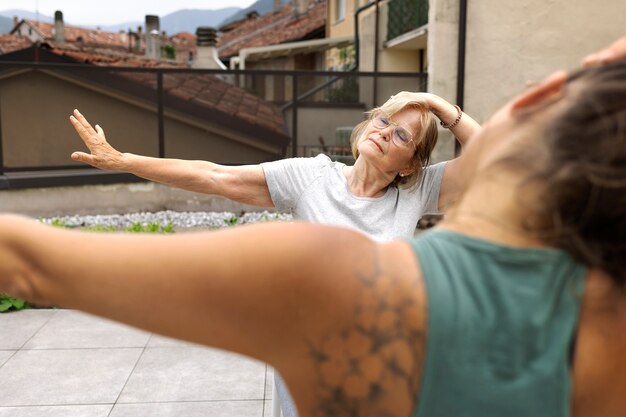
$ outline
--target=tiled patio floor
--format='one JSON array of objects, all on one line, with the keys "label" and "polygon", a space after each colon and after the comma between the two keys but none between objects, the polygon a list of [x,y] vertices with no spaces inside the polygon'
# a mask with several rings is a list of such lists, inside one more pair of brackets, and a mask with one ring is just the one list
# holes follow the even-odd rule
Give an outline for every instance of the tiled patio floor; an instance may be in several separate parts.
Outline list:
[{"label": "tiled patio floor", "polygon": [[70,310],[27,310],[8,314],[0,314],[0,417],[244,417],[270,417],[272,369],[263,363],[221,351],[176,341]]}]

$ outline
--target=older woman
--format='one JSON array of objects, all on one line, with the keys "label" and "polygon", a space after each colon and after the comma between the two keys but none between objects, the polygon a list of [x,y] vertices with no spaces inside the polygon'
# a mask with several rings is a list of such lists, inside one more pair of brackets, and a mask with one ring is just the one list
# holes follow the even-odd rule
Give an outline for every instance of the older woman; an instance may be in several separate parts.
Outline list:
[{"label": "older woman", "polygon": [[191,161],[154,158],[119,152],[107,142],[103,130],[97,125],[93,128],[76,109],[70,120],[91,153],[74,152],[71,158],[99,168],[125,171],[150,180],[192,191],[217,195],[242,203],[291,211],[296,219],[343,226],[362,231],[379,240],[413,236],[418,219],[426,212],[436,212],[448,203],[454,193],[458,161],[428,166],[430,155],[436,143],[437,130],[433,112],[463,143],[480,126],[457,107],[432,94],[403,92],[392,97],[384,105],[369,112],[368,119],[355,128],[352,137],[352,146],[356,161],[352,167],[333,161],[324,155],[313,158],[294,158],[257,165],[237,166],[224,166],[205,161]]},{"label": "older woman", "polygon": [[[265,224],[219,231],[173,236],[98,235],[53,229],[19,217],[0,216],[0,290],[37,302],[78,308],[157,332],[242,353],[271,363],[287,379],[302,416],[447,416],[451,415],[512,416],[622,415],[626,405],[622,387],[626,384],[626,338],[623,328],[626,321],[626,265],[626,59],[613,64],[568,76],[561,71],[519,96],[494,115],[468,147],[461,169],[464,194],[441,226],[412,240],[377,243],[358,233],[328,226],[297,224]],[[144,308],[166,297],[179,306],[176,315]]]}]

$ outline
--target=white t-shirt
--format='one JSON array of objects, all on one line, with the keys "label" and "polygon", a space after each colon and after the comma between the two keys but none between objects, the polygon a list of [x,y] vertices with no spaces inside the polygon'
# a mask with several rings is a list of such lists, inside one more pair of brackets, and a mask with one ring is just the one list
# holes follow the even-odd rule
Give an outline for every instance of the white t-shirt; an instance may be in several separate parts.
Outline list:
[{"label": "white t-shirt", "polygon": [[414,235],[418,220],[426,213],[437,213],[440,186],[446,162],[439,163],[425,168],[420,183],[408,189],[389,187],[384,195],[378,198],[358,197],[351,193],[342,170],[345,164],[331,161],[328,156],[321,154],[314,158],[292,158],[262,164],[272,201],[279,211],[291,213],[295,219],[316,223],[336,225],[350,228],[362,232],[379,241],[385,241]]}]

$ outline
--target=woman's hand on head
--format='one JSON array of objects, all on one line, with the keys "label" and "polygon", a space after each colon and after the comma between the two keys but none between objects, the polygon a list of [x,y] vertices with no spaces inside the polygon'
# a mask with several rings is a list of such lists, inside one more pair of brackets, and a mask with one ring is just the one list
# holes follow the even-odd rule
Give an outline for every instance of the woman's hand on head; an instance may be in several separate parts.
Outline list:
[{"label": "woman's hand on head", "polygon": [[626,35],[617,40],[607,47],[601,50],[587,56],[583,60],[583,66],[601,65],[616,61],[622,58],[626,57]]},{"label": "woman's hand on head", "polygon": [[94,128],[78,110],[74,110],[73,115],[70,116],[70,121],[74,128],[89,150],[90,153],[80,152],[73,152],[71,156],[73,160],[88,164],[100,169],[115,170],[122,170],[122,160],[123,154],[115,149],[107,141],[103,130],[98,124]]}]

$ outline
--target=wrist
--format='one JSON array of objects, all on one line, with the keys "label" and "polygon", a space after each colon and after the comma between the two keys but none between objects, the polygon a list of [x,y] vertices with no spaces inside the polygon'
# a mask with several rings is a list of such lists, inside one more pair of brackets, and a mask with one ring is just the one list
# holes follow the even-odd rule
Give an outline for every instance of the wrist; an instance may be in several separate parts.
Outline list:
[{"label": "wrist", "polygon": [[455,117],[453,120],[452,116],[444,117],[443,120],[440,116],[440,125],[445,128],[447,129],[451,129],[457,126],[461,120],[463,113],[461,109],[458,105],[454,105],[455,113]]}]

